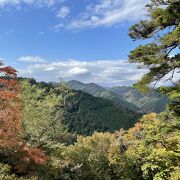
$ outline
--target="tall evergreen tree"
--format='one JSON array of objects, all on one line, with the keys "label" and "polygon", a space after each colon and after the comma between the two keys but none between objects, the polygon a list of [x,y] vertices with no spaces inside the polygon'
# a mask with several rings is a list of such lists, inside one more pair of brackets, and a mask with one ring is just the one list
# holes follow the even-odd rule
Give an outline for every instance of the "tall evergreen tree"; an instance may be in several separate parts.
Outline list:
[{"label": "tall evergreen tree", "polygon": [[151,0],[149,4],[146,6],[148,11],[149,19],[140,21],[138,24],[133,25],[129,30],[129,36],[134,40],[148,40],[149,43],[145,45],[141,45],[136,48],[132,51],[130,53],[129,57],[129,61],[134,63],[135,62],[139,63],[143,66],[148,67],[150,71],[146,74],[143,77],[135,86],[143,91],[147,91],[153,82],[155,86],[156,83],[164,78],[167,80],[171,81],[172,84],[179,89],[179,80],[175,79],[175,74],[177,74],[179,70],[180,66],[180,55],[179,51],[180,45],[180,0]]}]

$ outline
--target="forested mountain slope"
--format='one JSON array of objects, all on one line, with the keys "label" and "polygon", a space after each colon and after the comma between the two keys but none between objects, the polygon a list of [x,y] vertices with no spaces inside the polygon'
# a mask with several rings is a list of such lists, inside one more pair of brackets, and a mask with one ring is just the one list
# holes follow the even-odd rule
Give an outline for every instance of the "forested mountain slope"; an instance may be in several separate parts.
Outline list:
[{"label": "forested mountain slope", "polygon": [[159,113],[165,110],[167,103],[168,105],[169,100],[167,96],[160,95],[159,93],[154,90],[153,90],[149,93],[144,94],[140,93],[140,91],[132,87],[122,86],[119,86],[111,88],[109,90],[116,94],[120,96],[127,101],[131,103],[135,104],[146,113],[153,112]]},{"label": "forested mountain slope", "polygon": [[74,95],[72,96],[68,102],[71,106],[68,111],[69,111],[66,115],[64,123],[68,125],[70,132],[76,132],[79,134],[83,134],[87,135],[91,134],[95,131],[112,131],[117,130],[121,128],[127,129],[133,126],[137,121],[141,115],[125,108],[122,106],[115,104],[111,101],[103,98],[95,97],[91,95],[81,91],[74,91]]},{"label": "forested mountain slope", "polygon": [[[121,128],[127,129],[134,126],[133,125],[137,122],[141,115],[142,114],[129,110],[123,106],[118,105],[107,99],[104,99],[99,97],[95,97],[82,91],[72,90],[68,89],[66,86],[64,87],[61,85],[49,83],[42,82],[38,83],[33,79],[28,79],[28,82],[36,88],[39,89],[43,89],[44,93],[45,93],[42,98],[48,94],[54,93],[58,96],[64,96],[64,105],[59,107],[59,111],[64,111],[62,121],[68,128],[69,132],[76,133],[84,135],[90,135],[97,131],[105,132],[106,131],[110,131],[112,132]],[[66,96],[66,92],[71,95]]]},{"label": "forested mountain slope", "polygon": [[126,86],[120,86],[109,88],[104,88],[94,83],[90,83],[86,84],[78,81],[72,80],[74,81],[70,81],[66,84],[71,88],[77,90],[81,90],[90,94],[97,97],[100,97],[111,100],[111,101],[115,102],[120,105],[134,111],[139,112],[145,113],[154,112],[159,113],[163,111],[164,111],[166,106],[169,101],[167,97],[168,96],[163,96],[154,90],[147,94],[143,94],[135,88]]},{"label": "forested mountain slope", "polygon": [[94,83],[90,83],[86,84],[78,81],[73,80],[66,83],[66,85],[70,88],[76,90],[80,90],[92,95],[96,97],[99,97],[110,100],[125,108],[127,108],[133,111],[140,112],[140,110],[137,106],[133,104],[128,102],[121,97],[117,95],[117,94],[110,91]]}]

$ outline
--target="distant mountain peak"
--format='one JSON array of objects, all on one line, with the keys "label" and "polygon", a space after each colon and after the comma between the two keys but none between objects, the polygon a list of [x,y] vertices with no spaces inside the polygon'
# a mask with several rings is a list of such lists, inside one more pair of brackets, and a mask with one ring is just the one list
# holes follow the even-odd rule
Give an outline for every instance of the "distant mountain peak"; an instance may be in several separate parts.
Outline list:
[{"label": "distant mountain peak", "polygon": [[95,83],[82,83],[78,81],[73,81],[75,80],[67,82],[67,86],[72,89],[76,90],[80,90],[92,95],[96,97],[99,97],[110,100],[115,103],[125,108],[129,109],[133,111],[139,112],[140,111],[138,107],[136,107],[136,105],[130,103],[125,100],[119,96],[115,93],[112,92],[107,89],[106,89]]},{"label": "distant mountain peak", "polygon": [[[108,99],[128,109],[139,112],[139,111],[144,112],[158,112],[156,113],[162,112],[165,108],[168,102],[168,98],[159,94],[159,93],[154,90],[147,94],[142,94],[136,89],[130,86],[117,86],[110,88],[105,88],[95,83],[84,83],[74,80],[67,82],[67,85],[72,89],[76,90],[80,90],[90,94],[96,97],[100,97],[106,99]],[[147,110],[150,109],[150,111]]]},{"label": "distant mountain peak", "polygon": [[75,80],[71,80],[67,82],[67,84],[72,83],[83,84],[85,83]]}]

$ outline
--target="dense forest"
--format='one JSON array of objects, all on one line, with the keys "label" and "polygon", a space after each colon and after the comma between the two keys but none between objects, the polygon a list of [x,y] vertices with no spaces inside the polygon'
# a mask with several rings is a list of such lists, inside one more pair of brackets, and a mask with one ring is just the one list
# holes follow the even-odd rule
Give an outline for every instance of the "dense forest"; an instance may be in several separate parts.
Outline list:
[{"label": "dense forest", "polygon": [[[33,79],[23,78],[19,78],[22,84],[23,90],[23,100],[26,104],[25,103],[26,111],[29,113],[31,109],[38,109],[34,105],[40,101],[44,100],[45,103],[48,97],[48,102],[54,98],[54,101],[52,104],[57,105],[56,110],[58,113],[62,112],[59,117],[59,121],[61,121],[68,129],[69,133],[76,133],[82,135],[92,135],[95,131],[99,131],[103,132],[107,131],[112,132],[115,130],[119,130],[120,128],[127,129],[133,126],[143,114],[135,112],[130,110],[123,106],[117,105],[110,101],[105,99],[94,97],[91,95],[81,91],[74,91],[67,88],[66,85],[62,84],[55,85],[51,83],[37,82]],[[61,97],[63,100],[63,102],[56,102],[55,100]],[[27,122],[32,118],[28,113],[25,119],[29,119]],[[37,115],[33,112],[34,116],[37,117]],[[36,99],[38,95],[39,99]],[[53,115],[52,113],[52,118],[54,118]],[[58,104],[63,104],[61,106]],[[41,118],[43,122],[43,118],[41,117]]]},{"label": "dense forest", "polygon": [[141,111],[135,104],[131,103],[130,103],[126,100],[125,100],[120,96],[113,92],[108,89],[102,87],[94,83],[89,83],[87,84],[73,80],[66,83],[66,84],[70,89],[79,90],[80,90],[87,93],[92,95],[96,97],[100,97],[106,99],[107,99],[117,104],[118,105],[123,106],[123,107],[131,110],[137,112],[141,112]]},{"label": "dense forest", "polygon": [[101,97],[105,99],[109,99],[117,104],[136,112],[147,113],[154,112],[159,113],[165,110],[166,106],[168,103],[168,97],[159,93],[158,92],[157,90],[153,89],[150,91],[146,93],[142,93],[137,89],[133,87],[127,86],[121,86],[105,88],[98,85],[94,83],[89,83],[87,84],[73,80],[66,83],[69,88],[77,90],[81,90],[90,94],[96,97]]},{"label": "dense forest", "polygon": [[179,52],[180,40],[180,0],[151,0],[146,8],[149,14],[149,18],[134,25],[129,30],[129,36],[134,40],[147,40],[148,44],[140,45],[129,53],[129,61],[133,63],[139,63],[143,67],[149,68],[149,72],[143,76],[141,80],[134,85],[138,92],[150,92],[152,87],[159,81],[164,78],[171,83],[167,86],[162,86],[157,89],[159,93],[168,96],[169,102],[165,110],[158,114],[152,113],[144,115],[136,113],[131,109],[130,110],[109,100],[96,97],[81,91],[77,91],[67,88],[65,84],[58,85],[43,83],[38,83],[32,79],[17,78],[17,72],[13,67],[6,66],[0,61],[0,179],[7,180],[108,180],[180,180],[180,81],[174,78],[178,73],[180,66],[180,56]]}]

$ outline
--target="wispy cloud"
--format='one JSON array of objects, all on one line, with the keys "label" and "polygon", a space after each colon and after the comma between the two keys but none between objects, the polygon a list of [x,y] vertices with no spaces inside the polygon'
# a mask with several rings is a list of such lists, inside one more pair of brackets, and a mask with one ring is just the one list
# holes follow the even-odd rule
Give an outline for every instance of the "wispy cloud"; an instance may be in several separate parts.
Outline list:
[{"label": "wispy cloud", "polygon": [[[99,0],[99,2],[98,3],[94,3],[87,5],[84,11],[82,12],[76,17],[72,19],[67,23],[63,25],[68,29],[78,29],[89,28],[93,28],[101,26],[111,26],[116,25],[124,21],[133,21],[141,19],[145,14],[145,5],[147,4],[148,0]],[[63,26],[61,25],[60,29]],[[56,28],[57,30],[57,26],[56,24]]]},{"label": "wispy cloud", "polygon": [[63,2],[65,0],[0,0],[0,7],[3,7],[7,5],[16,6],[18,6],[22,4],[33,5],[35,5],[40,7],[44,6],[51,7],[55,5],[55,4],[59,2]]},{"label": "wispy cloud", "polygon": [[[86,3],[90,1],[82,1],[81,6],[84,6],[78,10],[80,11],[72,12],[72,16],[68,16],[70,13],[71,4],[69,2],[69,7],[61,3],[68,1],[71,2],[70,0],[0,0],[0,7],[11,6],[15,6],[20,9],[23,4],[36,6],[37,7],[44,7],[44,6],[49,8],[53,7],[53,10],[55,14],[54,16],[59,18],[60,22],[55,25],[53,29],[57,30],[63,28],[76,30],[78,29],[93,28],[103,26],[108,27],[112,26],[117,25],[123,22],[139,20],[143,17],[144,19],[145,10],[145,6],[149,0],[95,0],[91,3]],[[60,2],[61,6],[56,5]]]},{"label": "wispy cloud", "polygon": [[[137,69],[135,64],[131,64],[124,60],[103,60],[91,61],[69,60],[65,60],[49,61],[42,58],[44,62],[39,62],[32,64],[26,64],[25,68],[18,70],[20,76],[33,77],[40,81],[53,81],[58,82],[60,77],[66,81],[73,80],[78,80],[84,82],[94,82],[105,86],[126,85],[130,85],[140,79],[147,70],[143,69]],[[22,60],[32,60],[32,58],[26,57],[20,58]],[[42,59],[36,57],[34,59]]]},{"label": "wispy cloud", "polygon": [[44,63],[47,61],[41,57],[37,56],[23,56],[19,58],[18,61],[30,63]]},{"label": "wispy cloud", "polygon": [[56,17],[64,19],[65,17],[69,15],[70,11],[70,8],[66,6],[62,6],[64,7],[61,7],[56,16]]}]

